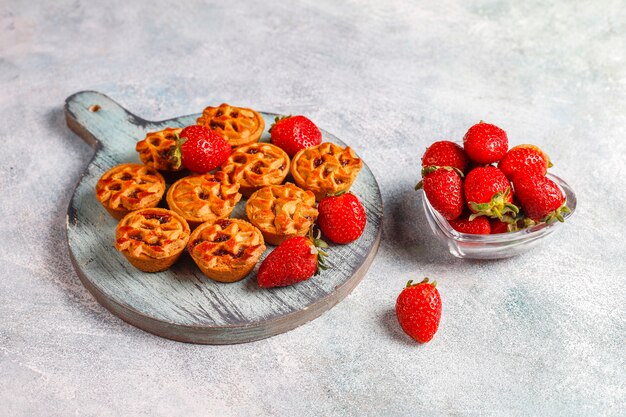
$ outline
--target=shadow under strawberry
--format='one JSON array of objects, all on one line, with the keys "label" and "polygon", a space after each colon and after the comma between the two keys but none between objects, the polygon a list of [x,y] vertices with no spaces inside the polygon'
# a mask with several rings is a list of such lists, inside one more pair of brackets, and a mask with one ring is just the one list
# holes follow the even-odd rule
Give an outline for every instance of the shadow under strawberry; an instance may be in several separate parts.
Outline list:
[{"label": "shadow under strawberry", "polygon": [[382,312],[379,316],[379,324],[389,338],[404,345],[414,348],[418,348],[423,345],[416,342],[403,332],[396,315],[395,307],[389,307]]}]

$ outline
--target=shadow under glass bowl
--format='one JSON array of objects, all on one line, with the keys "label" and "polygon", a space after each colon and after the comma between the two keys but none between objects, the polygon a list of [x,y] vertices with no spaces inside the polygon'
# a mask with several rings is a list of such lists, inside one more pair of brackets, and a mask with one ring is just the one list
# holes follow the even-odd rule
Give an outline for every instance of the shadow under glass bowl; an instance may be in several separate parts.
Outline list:
[{"label": "shadow under glass bowl", "polygon": [[[526,252],[539,244],[542,239],[565,224],[558,221],[549,224],[543,223],[515,232],[487,235],[468,234],[459,232],[453,229],[445,218],[438,213],[430,204],[423,193],[423,205],[427,220],[433,232],[442,242],[446,243],[451,254],[459,258],[478,259],[498,259],[510,257]],[[566,222],[575,212],[577,202],[574,191],[566,182],[556,175],[548,174],[546,176],[552,180],[561,188],[566,198],[566,204],[570,211],[563,216]]]}]

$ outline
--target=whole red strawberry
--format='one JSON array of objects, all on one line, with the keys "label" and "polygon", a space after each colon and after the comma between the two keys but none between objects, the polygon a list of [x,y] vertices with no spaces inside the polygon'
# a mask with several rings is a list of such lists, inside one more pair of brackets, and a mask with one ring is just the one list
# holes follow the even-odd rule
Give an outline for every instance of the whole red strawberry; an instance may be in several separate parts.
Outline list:
[{"label": "whole red strawberry", "polygon": [[425,168],[431,166],[448,166],[459,169],[461,172],[465,172],[469,161],[462,147],[455,143],[450,141],[437,141],[427,148],[422,158],[422,167]]},{"label": "whole red strawberry", "polygon": [[442,307],[441,299],[435,282],[429,283],[427,277],[421,282],[415,285],[410,280],[398,297],[396,303],[396,316],[401,326],[405,333],[415,340],[421,343],[425,343],[431,340],[437,331],[440,322]]},{"label": "whole red strawberry", "polygon": [[465,152],[470,159],[478,164],[489,164],[497,161],[504,156],[508,148],[508,140],[506,132],[500,128],[491,124],[481,122],[474,125],[468,130],[463,139]]},{"label": "whole red strawberry", "polygon": [[432,207],[448,220],[454,220],[462,214],[464,208],[463,189],[463,182],[458,172],[451,168],[443,168],[437,168],[432,172],[424,171],[425,176],[422,181],[418,186],[422,186],[425,194]]},{"label": "whole red strawberry", "polygon": [[215,132],[203,126],[197,125],[185,127],[180,133],[177,146],[175,153],[175,158],[178,159],[183,166],[192,171],[198,173],[206,173],[220,166],[228,157],[231,153],[231,148],[227,141]]},{"label": "whole red strawberry", "polygon": [[470,221],[467,215],[464,215],[456,219],[449,222],[453,229],[462,233],[473,234],[491,234],[491,228],[489,220],[485,216],[477,217]]},{"label": "whole red strawberry", "polygon": [[552,164],[547,154],[535,145],[525,144],[513,147],[509,150],[498,163],[498,167],[506,176],[510,181],[514,173],[521,172],[529,175],[534,174],[545,175],[548,169]]},{"label": "whole red strawberry", "polygon": [[324,258],[327,254],[320,248],[328,247],[324,242],[318,239],[313,240],[309,238],[300,236],[296,236],[286,240],[273,250],[262,263],[258,271],[257,280],[260,287],[266,288],[291,285],[308,279],[318,273],[319,269],[326,269]]},{"label": "whole red strawberry", "polygon": [[304,116],[288,116],[281,118],[277,117],[274,124],[270,127],[271,139],[271,143],[281,148],[292,158],[296,153],[302,149],[318,145],[322,143],[322,134],[316,125],[310,120]]},{"label": "whole red strawberry", "polygon": [[518,173],[513,175],[513,184],[516,195],[527,217],[536,222],[546,222],[550,223],[556,220],[564,221],[563,214],[571,211],[565,205],[565,197],[559,186],[550,179],[542,175],[537,174],[531,175],[523,173]]},{"label": "whole red strawberry", "polygon": [[503,215],[509,213],[519,213],[519,208],[512,203],[513,195],[509,181],[503,173],[497,168],[493,166],[475,168],[467,174],[464,183],[464,193],[469,209],[474,213],[470,218],[484,215],[489,217],[502,219]]},{"label": "whole red strawberry", "polygon": [[342,244],[351,242],[359,238],[365,229],[366,221],[366,214],[362,205],[356,196],[351,193],[337,194],[339,195],[325,197],[319,202],[318,209],[319,213],[317,221],[321,232],[330,240],[335,243]]}]

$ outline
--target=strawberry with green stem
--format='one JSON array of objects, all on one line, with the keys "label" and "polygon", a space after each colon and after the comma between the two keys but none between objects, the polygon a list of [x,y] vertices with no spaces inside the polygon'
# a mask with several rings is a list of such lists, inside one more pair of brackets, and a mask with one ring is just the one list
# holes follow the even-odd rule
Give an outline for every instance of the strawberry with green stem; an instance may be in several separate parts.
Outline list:
[{"label": "strawberry with green stem", "polygon": [[176,138],[176,148],[171,156],[174,161],[174,166],[178,169],[181,165],[190,170],[197,173],[206,173],[215,169],[225,162],[232,151],[231,147],[225,139],[215,132],[203,126],[197,125],[185,127]]},{"label": "strawberry with green stem", "polygon": [[544,222],[551,223],[555,221],[564,222],[563,214],[571,212],[566,205],[566,200],[565,196],[557,184],[550,179],[542,175],[522,173],[513,174],[513,185],[517,197],[527,217],[534,222]]},{"label": "strawberry with green stem", "polygon": [[428,278],[424,278],[420,283],[414,284],[412,280],[408,281],[407,285],[399,295],[396,301],[396,314],[398,321],[404,332],[412,338],[420,343],[425,343],[431,341],[438,329],[441,317],[442,307],[441,298],[436,286],[436,281],[430,282]]},{"label": "strawberry with green stem", "polygon": [[448,220],[454,220],[462,214],[464,207],[462,173],[457,169],[450,167],[444,167],[432,166],[422,169],[423,180],[416,185],[416,189],[423,188],[425,194],[432,207]]},{"label": "strawberry with green stem", "polygon": [[269,131],[271,135],[271,143],[283,149],[292,158],[299,150],[322,144],[322,134],[318,127],[309,119],[304,116],[299,115],[297,116],[290,116],[276,117],[275,122],[271,127]]},{"label": "strawberry with green stem", "polygon": [[473,213],[470,217],[471,220],[479,216],[484,216],[500,219],[504,221],[508,221],[515,217],[520,210],[513,202],[513,195],[509,181],[503,173],[497,168],[493,166],[475,168],[467,174],[464,183],[464,193],[465,199],[469,208]]},{"label": "strawberry with green stem", "polygon": [[260,287],[267,288],[292,285],[307,280],[313,276],[319,274],[320,270],[325,270],[327,267],[325,259],[328,255],[324,250],[329,246],[318,237],[314,238],[311,231],[308,237],[300,236],[293,237],[286,240],[273,250],[264,260],[259,268],[257,275],[257,281]]}]

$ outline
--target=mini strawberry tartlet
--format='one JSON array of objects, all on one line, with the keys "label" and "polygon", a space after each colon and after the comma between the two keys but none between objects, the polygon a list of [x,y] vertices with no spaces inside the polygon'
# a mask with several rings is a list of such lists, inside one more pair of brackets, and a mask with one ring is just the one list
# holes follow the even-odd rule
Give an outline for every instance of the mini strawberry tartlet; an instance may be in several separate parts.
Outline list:
[{"label": "mini strawberry tartlet", "polygon": [[105,172],[96,184],[96,197],[111,216],[119,220],[131,211],[158,206],[162,198],[166,187],[164,178],[156,169],[140,164],[123,164],[116,166]]},{"label": "mini strawberry tartlet", "polygon": [[145,272],[156,272],[168,269],[181,255],[189,239],[190,229],[185,219],[172,211],[159,208],[148,208],[129,213],[120,221],[116,229],[116,249],[122,253],[133,266]]}]

